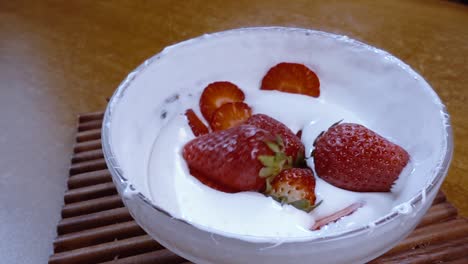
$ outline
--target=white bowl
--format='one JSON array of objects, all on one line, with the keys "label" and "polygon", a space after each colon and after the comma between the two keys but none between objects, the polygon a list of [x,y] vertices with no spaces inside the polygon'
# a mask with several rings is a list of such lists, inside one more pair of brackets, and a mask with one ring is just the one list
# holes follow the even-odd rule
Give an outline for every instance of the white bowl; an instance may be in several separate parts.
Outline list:
[{"label": "white bowl", "polygon": [[[447,172],[452,154],[452,133],[448,115],[443,104],[424,79],[403,62],[383,51],[343,36],[305,29],[272,27],[237,29],[203,36],[171,46],[149,59],[128,75],[113,95],[105,114],[102,139],[105,157],[118,191],[135,219],[150,235],[164,246],[187,259],[197,263],[302,263],[312,261],[316,263],[364,263],[388,251],[414,229],[431,204]],[[307,237],[284,239],[279,244],[269,238],[241,236],[211,229],[201,223],[191,223],[174,217],[164,209],[164,205],[154,203],[148,194],[147,178],[148,160],[156,137],[160,129],[165,125],[163,116],[182,112],[186,109],[171,108],[171,102],[181,89],[189,89],[184,84],[196,83],[199,90],[207,83],[219,80],[230,80],[241,73],[258,71],[258,67],[266,69],[281,61],[313,63],[316,67],[319,77],[324,76],[321,97],[330,98],[336,103],[366,120],[367,124],[378,124],[378,132],[400,143],[411,155],[414,167],[410,177],[400,191],[395,208],[382,217],[360,227],[317,237]],[[352,76],[344,73],[349,66],[356,70]],[[344,88],[348,82],[353,82],[353,92]]]}]

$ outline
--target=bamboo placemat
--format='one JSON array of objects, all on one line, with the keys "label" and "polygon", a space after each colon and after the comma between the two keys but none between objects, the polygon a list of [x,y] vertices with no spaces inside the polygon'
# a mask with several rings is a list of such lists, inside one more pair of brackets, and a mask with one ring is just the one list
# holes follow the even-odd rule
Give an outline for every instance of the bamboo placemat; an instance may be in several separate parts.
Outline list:
[{"label": "bamboo placemat", "polygon": [[[148,263],[169,264],[190,263],[165,248],[155,241],[140,228],[132,218],[118,195],[103,157],[101,146],[101,129],[103,112],[97,112],[79,115],[78,130],[69,172],[68,187],[64,197],[65,204],[61,213],[63,219],[58,223],[57,230],[58,235],[54,242],[54,253],[49,260],[49,264],[66,263],[106,263],[125,264],[136,263],[143,264]],[[370,263],[468,263],[468,219],[458,217],[457,210],[446,199],[444,194],[440,192],[426,215],[413,233],[401,243],[392,250]]]}]

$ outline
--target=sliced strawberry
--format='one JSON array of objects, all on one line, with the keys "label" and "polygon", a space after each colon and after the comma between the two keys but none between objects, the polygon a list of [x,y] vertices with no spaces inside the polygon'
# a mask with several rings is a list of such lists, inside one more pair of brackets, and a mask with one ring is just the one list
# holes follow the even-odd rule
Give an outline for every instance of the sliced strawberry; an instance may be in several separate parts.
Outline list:
[{"label": "sliced strawberry", "polygon": [[206,125],[200,120],[196,114],[192,109],[188,109],[185,114],[188,120],[189,125],[191,128],[194,135],[197,136],[203,135],[209,133],[209,131]]},{"label": "sliced strawberry", "polygon": [[211,128],[215,131],[224,130],[238,125],[244,122],[251,116],[252,112],[251,108],[246,104],[242,102],[232,102],[230,103],[225,103],[215,111],[212,117],[210,124]]},{"label": "sliced strawberry", "polygon": [[351,191],[364,192],[389,192],[402,171],[409,161],[409,154],[402,148],[386,139],[362,125],[349,123],[335,124],[324,133],[318,136],[314,144],[315,148],[312,154],[314,158],[315,170],[318,176],[334,186]]},{"label": "sliced strawberry", "polygon": [[266,193],[271,196],[276,200],[282,203],[290,204],[299,209],[309,212],[314,209],[316,200],[315,191],[315,180],[312,169],[294,168],[284,170],[271,180],[270,186],[267,185]]},{"label": "sliced strawberry", "polygon": [[182,153],[192,175],[213,188],[227,192],[256,191],[263,191],[265,188],[266,178],[276,176],[282,169],[290,167],[291,158],[286,156],[279,145],[274,135],[267,131],[250,125],[240,125],[229,129],[210,133],[196,138],[187,143],[184,147]]},{"label": "sliced strawberry", "polygon": [[349,206],[343,209],[328,216],[322,218],[316,221],[314,225],[312,226],[311,230],[317,230],[326,225],[330,223],[335,222],[342,218],[342,217],[350,215],[356,211],[358,209],[363,206],[363,203],[354,203]]},{"label": "sliced strawberry", "polygon": [[247,120],[246,124],[253,125],[260,128],[264,129],[270,132],[275,135],[279,135],[283,139],[284,143],[285,151],[286,155],[293,157],[294,163],[296,167],[302,167],[305,163],[304,157],[305,151],[304,145],[298,137],[285,125],[279,121],[271,117],[264,114],[255,114]]},{"label": "sliced strawberry", "polygon": [[263,90],[276,90],[291,93],[301,94],[316,97],[320,96],[320,83],[316,74],[303,64],[282,62],[278,64],[270,69],[264,77],[262,81],[261,88]]},{"label": "sliced strawberry", "polygon": [[201,96],[199,104],[202,114],[209,123],[215,110],[222,106],[223,104],[231,102],[242,102],[245,98],[243,91],[239,89],[236,85],[230,82],[221,82],[215,82],[208,85],[204,90]]}]

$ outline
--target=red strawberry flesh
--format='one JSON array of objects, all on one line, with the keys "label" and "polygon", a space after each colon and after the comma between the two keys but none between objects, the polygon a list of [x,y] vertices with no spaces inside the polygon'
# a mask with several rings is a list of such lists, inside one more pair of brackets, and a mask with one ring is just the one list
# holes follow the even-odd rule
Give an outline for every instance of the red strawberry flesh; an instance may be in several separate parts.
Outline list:
[{"label": "red strawberry flesh", "polygon": [[302,130],[299,130],[296,134],[296,135],[300,140],[302,137]]},{"label": "red strawberry flesh", "polygon": [[229,192],[252,191],[263,191],[265,187],[265,178],[259,177],[259,172],[264,166],[257,157],[264,155],[273,155],[273,151],[268,146],[265,142],[274,141],[275,137],[268,131],[249,125],[241,125],[222,131],[218,131],[198,137],[189,142],[184,146],[182,154],[188,165],[192,175],[196,177],[205,177],[209,180],[214,182],[224,190],[229,190]]},{"label": "red strawberry flesh", "polygon": [[192,109],[188,109],[185,114],[188,120],[189,125],[191,128],[195,136],[198,136],[203,135],[209,133],[209,131],[205,124],[203,123]]},{"label": "red strawberry flesh", "polygon": [[234,84],[230,82],[223,81],[221,82],[215,82],[208,85],[204,90],[201,96],[199,104],[202,114],[209,123],[212,118],[213,113],[220,107],[225,103],[234,102],[242,102],[245,98],[244,92]]},{"label": "red strawberry flesh", "polygon": [[219,191],[229,193],[233,193],[237,191],[226,186],[224,186],[211,179],[203,174],[199,172],[194,169],[191,169],[190,172],[193,176],[197,178],[200,182],[207,186],[211,188]]},{"label": "red strawberry flesh", "polygon": [[261,84],[261,90],[276,90],[290,93],[294,93],[317,97],[320,95],[320,83],[316,74],[303,64],[282,62],[278,64],[270,69],[264,77]]},{"label": "red strawberry flesh", "polygon": [[252,115],[252,111],[250,107],[246,104],[242,102],[233,102],[229,103],[225,103],[214,112],[210,124],[211,128],[215,131],[224,130],[238,125],[244,122]]},{"label": "red strawberry flesh", "polygon": [[252,125],[262,129],[266,130],[275,135],[279,135],[283,140],[285,148],[285,154],[292,157],[295,162],[298,158],[303,158],[304,156],[305,150],[304,146],[299,137],[292,132],[288,127],[279,121],[267,115],[263,114],[255,114],[247,120],[245,124]]},{"label": "red strawberry flesh", "polygon": [[337,187],[351,191],[364,192],[389,192],[402,171],[409,161],[409,154],[401,147],[391,142],[374,132],[361,125],[348,123],[341,123],[333,126],[315,140],[313,154],[316,174],[329,183]]},{"label": "red strawberry flesh", "polygon": [[[297,201],[304,200],[308,201],[308,205],[307,207],[311,208],[315,203],[316,199],[315,192],[315,179],[313,173],[311,169],[299,168],[293,168],[284,170],[279,174],[272,179],[271,184],[271,190],[268,191],[268,194],[278,199],[290,204]],[[300,208],[303,209],[308,209],[306,208]]]}]

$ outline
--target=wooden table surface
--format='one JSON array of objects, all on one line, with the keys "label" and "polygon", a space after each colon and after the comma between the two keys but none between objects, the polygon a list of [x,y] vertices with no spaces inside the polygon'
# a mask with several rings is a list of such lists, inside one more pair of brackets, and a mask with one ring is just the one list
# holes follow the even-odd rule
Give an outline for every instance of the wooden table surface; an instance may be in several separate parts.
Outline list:
[{"label": "wooden table surface", "polygon": [[0,1],[0,244],[0,256],[6,256],[5,263],[44,263],[51,252],[51,242],[55,235],[55,225],[59,219],[77,113],[102,110],[106,104],[104,98],[110,95],[127,73],[147,58],[168,45],[206,33],[241,27],[273,25],[303,27],[344,34],[388,51],[405,61],[424,76],[437,92],[450,111],[455,139],[455,153],[449,174],[443,186],[448,198],[459,208],[462,215],[468,215],[468,6],[454,1],[376,1],[370,0],[348,1],[290,1],[248,0],[228,1],[218,0],[196,1],[109,1],[81,0],[7,1]]}]

